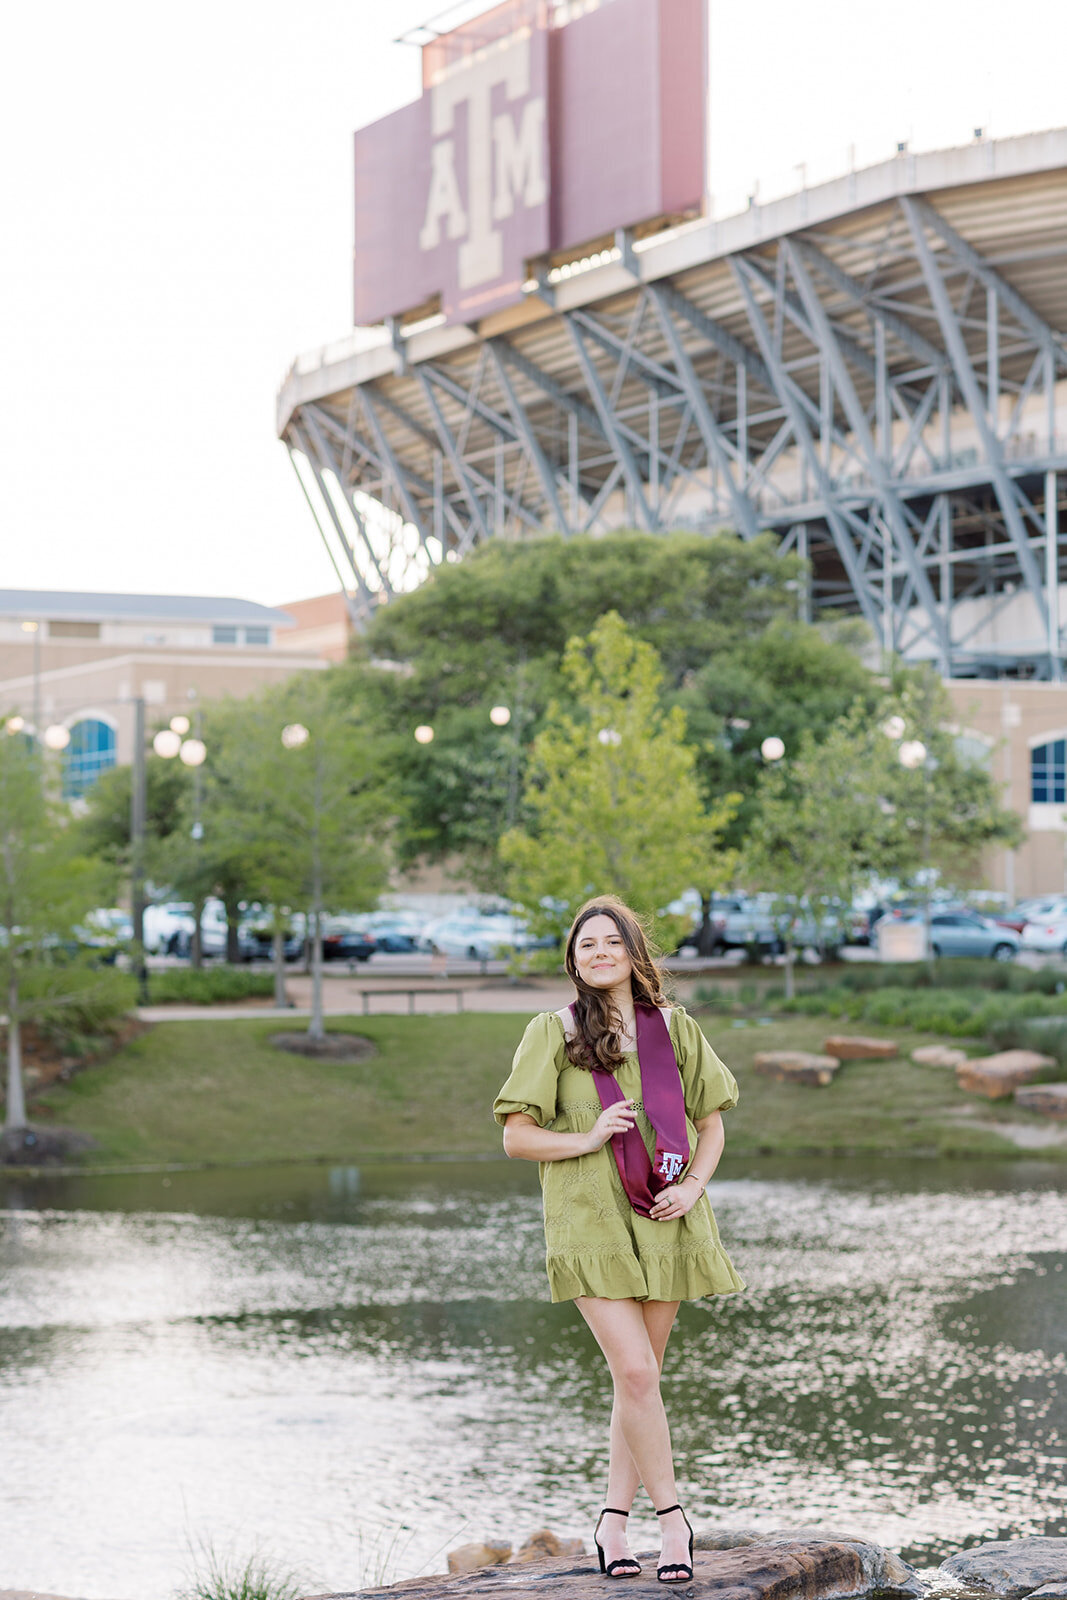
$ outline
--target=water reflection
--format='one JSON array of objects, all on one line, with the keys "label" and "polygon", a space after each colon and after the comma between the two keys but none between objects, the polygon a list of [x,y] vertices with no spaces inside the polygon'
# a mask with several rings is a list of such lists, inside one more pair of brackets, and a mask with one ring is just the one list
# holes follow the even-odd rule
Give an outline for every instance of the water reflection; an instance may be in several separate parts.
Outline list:
[{"label": "water reflection", "polygon": [[[608,1383],[574,1310],[546,1304],[536,1176],[524,1163],[271,1169],[51,1181],[10,1187],[0,1248],[0,1430],[19,1445],[0,1459],[5,1584],[89,1595],[166,1596],[180,1582],[190,1536],[247,1551],[255,1540],[302,1567],[309,1589],[343,1589],[442,1566],[442,1550],[472,1535],[520,1536],[543,1522],[585,1537],[597,1502]],[[818,1522],[881,1539],[925,1563],[976,1537],[1067,1533],[1064,1399],[1067,1172],[1036,1164],[976,1172],[957,1164],[902,1164],[861,1172],[796,1163],[738,1169],[716,1186],[719,1223],[752,1288],[745,1296],[684,1307],[664,1372],[685,1490],[699,1522],[765,1526]],[[638,1541],[656,1539],[648,1513],[637,1520]]]}]

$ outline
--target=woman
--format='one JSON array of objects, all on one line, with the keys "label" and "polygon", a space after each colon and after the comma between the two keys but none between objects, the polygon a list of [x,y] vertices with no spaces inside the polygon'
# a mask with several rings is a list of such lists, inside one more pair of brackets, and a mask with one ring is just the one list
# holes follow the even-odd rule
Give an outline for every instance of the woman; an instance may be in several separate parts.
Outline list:
[{"label": "woman", "polygon": [[606,1357],[614,1385],[606,1503],[594,1533],[602,1571],[611,1578],[635,1576],[642,1570],[629,1551],[625,1523],[637,1488],[642,1482],[661,1521],[662,1547],[657,1576],[663,1582],[689,1582],[693,1576],[692,1530],[677,1500],[669,1430],[659,1387],[664,1352],[681,1299],[731,1293],[745,1287],[722,1248],[705,1189],[718,1164],[724,1144],[721,1111],[736,1105],[737,1084],[684,1010],[665,1001],[660,974],[635,914],[616,898],[604,895],[582,906],[567,937],[565,966],[578,994],[570,1007],[532,1019],[494,1109],[508,1155],[540,1162],[551,1300],[574,1300]]}]

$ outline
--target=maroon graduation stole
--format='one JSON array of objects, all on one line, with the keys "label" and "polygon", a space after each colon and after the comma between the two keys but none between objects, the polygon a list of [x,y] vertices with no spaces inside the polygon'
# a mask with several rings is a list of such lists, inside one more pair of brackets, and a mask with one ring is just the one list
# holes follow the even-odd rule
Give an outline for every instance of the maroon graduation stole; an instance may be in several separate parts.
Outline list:
[{"label": "maroon graduation stole", "polygon": [[[625,1133],[612,1136],[611,1143],[623,1186],[634,1210],[648,1217],[658,1191],[679,1179],[690,1157],[681,1077],[666,1021],[658,1008],[635,1004],[635,1022],[643,1107],[656,1135],[655,1156],[650,1160],[644,1140],[636,1124]],[[625,1100],[614,1073],[592,1069],[592,1076],[603,1108]]]}]

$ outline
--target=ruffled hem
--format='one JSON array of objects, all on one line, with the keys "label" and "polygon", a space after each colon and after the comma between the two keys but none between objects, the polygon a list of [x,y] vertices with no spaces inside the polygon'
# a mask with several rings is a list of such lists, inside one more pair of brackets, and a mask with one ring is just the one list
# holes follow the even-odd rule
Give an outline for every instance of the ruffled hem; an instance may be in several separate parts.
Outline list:
[{"label": "ruffled hem", "polygon": [[545,1257],[552,1302],[557,1303],[585,1296],[598,1298],[667,1301],[690,1300],[736,1293],[747,1287],[724,1251],[711,1246],[692,1252],[673,1252],[641,1258],[631,1252],[556,1252]]}]

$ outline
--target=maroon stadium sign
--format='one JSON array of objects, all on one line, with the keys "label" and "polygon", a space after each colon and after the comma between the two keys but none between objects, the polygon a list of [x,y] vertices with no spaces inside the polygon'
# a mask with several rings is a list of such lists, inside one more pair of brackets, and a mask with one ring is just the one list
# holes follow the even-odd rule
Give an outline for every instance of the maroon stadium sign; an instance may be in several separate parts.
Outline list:
[{"label": "maroon stadium sign", "polygon": [[521,298],[530,262],[579,247],[621,227],[698,210],[703,202],[706,75],[706,0],[605,0],[590,9],[544,0],[509,0],[423,48],[423,96],[355,134],[354,314],[358,325],[439,308],[452,321],[474,321]]}]

